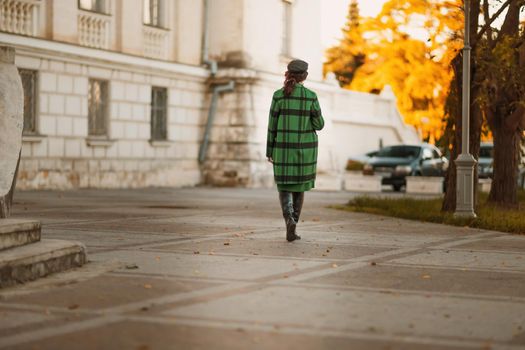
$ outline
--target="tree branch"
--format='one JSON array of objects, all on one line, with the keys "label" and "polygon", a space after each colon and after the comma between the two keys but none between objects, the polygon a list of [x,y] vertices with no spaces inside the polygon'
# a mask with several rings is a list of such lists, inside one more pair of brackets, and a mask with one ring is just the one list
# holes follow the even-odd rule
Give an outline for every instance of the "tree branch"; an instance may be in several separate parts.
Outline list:
[{"label": "tree branch", "polygon": [[510,4],[517,0],[507,0],[494,15],[493,15],[488,23],[485,23],[481,30],[479,32],[473,45],[472,44],[473,48],[482,37],[492,24]]},{"label": "tree branch", "polygon": [[[489,23],[490,21],[489,2],[489,0],[484,0],[483,3],[483,14],[485,23]],[[490,46],[492,46],[492,27],[490,26],[489,25],[486,31],[487,33],[487,37],[489,45]]]},{"label": "tree branch", "polygon": [[510,5],[506,15],[500,31],[498,35],[498,41],[506,36],[513,36],[519,33],[519,24],[520,9],[521,5],[517,1],[513,1]]}]

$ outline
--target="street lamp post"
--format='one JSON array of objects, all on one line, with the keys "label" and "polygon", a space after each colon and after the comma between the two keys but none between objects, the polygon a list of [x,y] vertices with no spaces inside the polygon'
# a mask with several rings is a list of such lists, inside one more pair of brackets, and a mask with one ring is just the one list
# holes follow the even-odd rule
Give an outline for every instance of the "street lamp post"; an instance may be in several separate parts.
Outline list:
[{"label": "street lamp post", "polygon": [[474,210],[474,167],[477,162],[469,152],[470,106],[470,59],[471,55],[470,38],[470,0],[464,0],[465,21],[463,59],[462,103],[462,142],[461,153],[455,161],[457,172],[456,212],[453,215],[463,217],[476,217]]}]

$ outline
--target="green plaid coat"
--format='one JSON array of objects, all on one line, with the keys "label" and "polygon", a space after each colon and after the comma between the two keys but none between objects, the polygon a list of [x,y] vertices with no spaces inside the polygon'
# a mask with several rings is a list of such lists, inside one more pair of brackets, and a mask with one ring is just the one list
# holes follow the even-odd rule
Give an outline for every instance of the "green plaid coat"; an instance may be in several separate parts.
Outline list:
[{"label": "green plaid coat", "polygon": [[303,183],[315,180],[318,150],[318,138],[316,130],[321,130],[324,125],[324,121],[316,94],[301,84],[297,84],[289,97],[285,97],[283,87],[274,93],[270,110],[267,140],[266,156],[273,158],[273,164],[274,176],[276,184],[294,184]]}]

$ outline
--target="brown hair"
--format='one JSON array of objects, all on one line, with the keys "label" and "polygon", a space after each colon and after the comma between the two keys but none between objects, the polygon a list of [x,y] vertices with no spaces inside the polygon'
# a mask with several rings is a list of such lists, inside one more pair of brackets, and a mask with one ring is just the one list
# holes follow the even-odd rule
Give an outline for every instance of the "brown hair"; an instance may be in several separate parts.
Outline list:
[{"label": "brown hair", "polygon": [[284,88],[284,92],[285,96],[290,96],[296,84],[301,82],[305,80],[308,74],[308,72],[295,73],[295,72],[286,71],[285,75]]}]

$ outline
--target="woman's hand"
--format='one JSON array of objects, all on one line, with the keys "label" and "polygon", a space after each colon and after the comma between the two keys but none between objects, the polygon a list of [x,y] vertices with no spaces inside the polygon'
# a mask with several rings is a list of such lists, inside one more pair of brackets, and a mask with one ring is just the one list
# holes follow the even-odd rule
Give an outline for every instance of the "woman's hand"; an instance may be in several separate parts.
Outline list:
[{"label": "woman's hand", "polygon": [[268,157],[267,160],[271,163],[273,164],[274,162],[272,157]]}]

